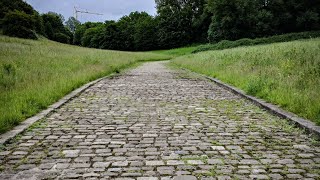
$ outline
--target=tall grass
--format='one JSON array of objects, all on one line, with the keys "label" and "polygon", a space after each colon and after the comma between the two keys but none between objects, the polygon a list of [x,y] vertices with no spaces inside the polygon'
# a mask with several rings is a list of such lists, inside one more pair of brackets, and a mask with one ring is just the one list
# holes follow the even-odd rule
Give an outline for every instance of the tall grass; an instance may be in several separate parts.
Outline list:
[{"label": "tall grass", "polygon": [[320,37],[320,31],[306,31],[308,32],[288,33],[289,34],[276,35],[268,37],[259,38],[253,39],[246,38],[240,39],[235,41],[223,40],[217,43],[211,44],[207,44],[198,46],[195,50],[192,51],[192,53],[196,53],[205,51],[214,50],[220,50],[238,47],[243,46],[251,46],[264,44],[268,44],[280,42],[286,42],[303,39],[317,38]]},{"label": "tall grass", "polygon": [[149,53],[137,53],[101,50],[84,48],[62,44],[43,39],[38,41],[18,39],[19,38],[11,38],[4,36],[0,36],[0,133],[5,132],[25,119],[33,115],[59,99],[71,91],[88,82],[111,73],[120,71],[122,69],[129,66],[138,61],[149,60],[161,60],[171,58],[165,55]]},{"label": "tall grass", "polygon": [[198,48],[198,46],[197,45],[193,45],[191,46],[178,48],[166,50],[158,50],[150,51],[150,52],[159,54],[168,55],[172,57],[176,57],[184,55],[190,54]]},{"label": "tall grass", "polygon": [[320,125],[320,38],[305,40],[254,46],[250,47],[242,47],[224,50],[203,52],[196,54],[188,55],[176,58],[172,62],[173,65],[190,69],[190,70],[210,76],[215,77],[225,82],[233,85],[243,90],[247,93],[264,99],[268,101],[279,105],[284,108],[301,116],[309,119]]}]

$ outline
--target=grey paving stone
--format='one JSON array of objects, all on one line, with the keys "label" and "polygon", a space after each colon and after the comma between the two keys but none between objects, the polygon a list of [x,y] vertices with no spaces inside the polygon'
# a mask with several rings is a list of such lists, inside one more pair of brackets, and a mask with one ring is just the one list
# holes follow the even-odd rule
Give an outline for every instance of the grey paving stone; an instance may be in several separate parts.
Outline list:
[{"label": "grey paving stone", "polygon": [[123,167],[128,166],[129,162],[128,164],[128,161],[118,161],[113,163],[112,162],[112,166],[117,167]]},{"label": "grey paving stone", "polygon": [[138,177],[137,180],[158,180],[158,178],[156,177]]},{"label": "grey paving stone", "polygon": [[208,164],[212,165],[217,164],[224,164],[224,162],[220,159],[208,159]]},{"label": "grey paving stone", "polygon": [[194,176],[186,175],[182,175],[184,176],[177,176],[173,177],[173,180],[196,180],[198,179]]},{"label": "grey paving stone", "polygon": [[79,155],[80,151],[81,150],[65,150],[61,153],[63,153],[65,157],[77,157]]},{"label": "grey paving stone", "polygon": [[108,168],[110,166],[110,162],[95,162],[93,165],[94,168]]},{"label": "grey paving stone", "polygon": [[164,165],[164,162],[162,161],[146,161],[146,165],[149,166],[159,166]]},{"label": "grey paving stone", "polygon": [[201,160],[187,160],[187,163],[193,165],[200,165],[205,163]]},{"label": "grey paving stone", "polygon": [[319,179],[320,157],[320,146],[307,135],[285,123],[283,119],[274,116],[236,95],[218,86],[195,74],[165,67],[166,62],[151,62],[112,78],[104,79],[93,85],[46,117],[40,123],[41,125],[26,131],[18,138],[2,147],[0,153],[0,179],[16,179],[20,178],[51,179],[137,179],[143,180],[170,179],[261,179]]}]

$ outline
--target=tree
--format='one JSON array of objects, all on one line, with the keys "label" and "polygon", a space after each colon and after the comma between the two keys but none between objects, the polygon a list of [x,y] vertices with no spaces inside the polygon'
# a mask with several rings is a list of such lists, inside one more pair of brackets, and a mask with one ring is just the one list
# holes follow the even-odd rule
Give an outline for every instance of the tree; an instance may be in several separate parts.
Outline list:
[{"label": "tree", "polygon": [[16,37],[31,39],[37,39],[37,36],[36,36],[34,31],[35,27],[35,22],[32,16],[20,11],[11,11],[10,13],[9,11],[3,19],[2,25],[3,27],[3,34],[6,35]]},{"label": "tree", "polygon": [[205,20],[207,17],[204,16],[205,0],[156,0],[157,10],[158,14],[157,18],[159,23],[158,25],[159,31],[158,30],[159,45],[163,48],[170,48],[182,46],[192,43],[193,41],[197,41],[201,39],[207,31],[207,27],[202,26],[202,22],[198,23],[201,16],[203,17],[203,22],[207,22]]},{"label": "tree", "polygon": [[51,15],[58,17],[61,21],[63,23],[65,20],[64,16],[61,14],[54,12],[50,11],[46,14]]},{"label": "tree", "polygon": [[58,42],[69,44],[70,42],[70,37],[68,35],[61,33],[55,33],[53,39]]},{"label": "tree", "polygon": [[[49,12],[51,13],[42,14],[42,18],[45,25],[45,33],[49,39],[54,40],[58,40],[54,38],[59,36],[59,41],[61,41],[60,39],[63,39],[61,35],[59,33],[63,34],[69,37],[69,39],[71,39],[73,38],[73,34],[65,27],[64,27],[61,16],[60,16],[56,13]],[[59,34],[59,35],[56,36],[55,34]],[[64,42],[66,42],[67,41],[62,41]]]},{"label": "tree", "polygon": [[42,18],[45,24],[48,22],[51,24],[52,28],[55,33],[62,32],[66,31],[65,30],[63,23],[60,17],[55,14],[54,15],[51,11],[51,13],[42,14]]},{"label": "tree", "polygon": [[73,17],[69,17],[67,21],[64,23],[66,23],[66,27],[73,33],[75,33],[77,27],[81,24],[80,21],[79,21]]},{"label": "tree", "polygon": [[54,32],[52,26],[50,22],[46,22],[45,25],[45,32],[46,36],[50,39],[53,39],[54,35]]},{"label": "tree", "polygon": [[157,39],[155,36],[157,33],[157,26],[156,21],[152,16],[148,15],[138,21],[135,26],[135,30],[133,38],[134,40],[134,49],[137,50],[141,51],[153,50],[157,48],[158,46]]},{"label": "tree", "polygon": [[99,42],[95,41],[95,38],[94,37],[98,34],[103,31],[104,26],[102,23],[101,25],[86,29],[86,30],[81,40],[81,45],[87,47],[91,47],[98,48],[99,46]]},{"label": "tree", "polygon": [[121,34],[120,29],[117,23],[113,21],[108,21],[105,23],[105,27],[104,30],[101,35],[103,36],[99,44],[100,44],[100,48],[103,49],[119,50],[123,49],[123,42]]},{"label": "tree", "polygon": [[104,23],[100,23],[86,22],[86,23],[78,25],[78,26],[75,31],[74,33],[73,44],[77,45],[81,45],[82,39],[83,36],[86,30],[90,28],[98,26],[103,24]]},{"label": "tree", "polygon": [[34,9],[30,5],[25,2],[21,0],[1,0],[0,3],[0,19],[4,18],[4,17],[8,12],[17,10],[25,13],[26,14],[32,15],[34,13]]},{"label": "tree", "polygon": [[34,14],[32,18],[34,19],[35,23],[35,31],[40,34],[43,35],[45,35],[45,28],[44,23],[42,18],[38,12],[34,11]]},{"label": "tree", "polygon": [[245,37],[254,37],[252,32],[256,23],[255,19],[259,5],[257,1],[239,0],[235,1],[221,0],[208,0],[208,7],[209,11],[213,14],[211,23],[209,28],[208,35],[210,42],[214,42],[219,41],[224,39],[229,40],[234,40],[239,39]]}]

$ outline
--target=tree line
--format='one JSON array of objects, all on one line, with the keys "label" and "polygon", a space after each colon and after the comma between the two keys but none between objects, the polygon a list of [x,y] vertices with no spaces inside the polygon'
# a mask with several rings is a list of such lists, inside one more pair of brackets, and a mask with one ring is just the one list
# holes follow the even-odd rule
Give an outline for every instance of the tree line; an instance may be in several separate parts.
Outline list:
[{"label": "tree line", "polygon": [[21,0],[0,0],[0,28],[3,34],[16,37],[32,39],[36,39],[39,37],[36,35],[41,35],[46,37],[52,40],[64,43],[73,43],[73,33],[68,27],[64,25],[64,17],[60,14],[54,12],[50,12],[42,14],[33,9],[33,7]]},{"label": "tree line", "polygon": [[[144,12],[133,12],[128,15],[124,16],[117,21],[108,21],[96,23],[92,22],[87,22],[82,24],[72,17],[63,25],[63,17],[55,13],[50,13],[39,15],[32,7],[21,0],[3,0],[2,3],[8,2],[9,6],[4,6],[0,4],[1,9],[0,18],[3,19],[1,24],[4,34],[13,22],[12,19],[16,21],[30,21],[30,23],[24,23],[26,27],[14,27],[22,32],[26,31],[39,33],[53,40],[87,47],[118,50],[139,51],[174,48],[196,43],[218,42],[222,40],[235,40],[243,38],[256,38],[289,33],[316,30],[320,30],[320,1],[314,0],[202,0],[156,0],[157,16],[152,16]],[[15,19],[11,16],[20,17]]]}]

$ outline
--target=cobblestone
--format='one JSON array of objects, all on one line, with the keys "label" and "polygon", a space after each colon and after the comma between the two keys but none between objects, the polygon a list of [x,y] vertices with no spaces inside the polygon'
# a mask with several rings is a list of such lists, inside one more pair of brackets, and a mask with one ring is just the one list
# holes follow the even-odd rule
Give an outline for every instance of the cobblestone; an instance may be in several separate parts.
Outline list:
[{"label": "cobblestone", "polygon": [[1,148],[0,155],[0,179],[117,179],[160,180],[173,179],[177,180],[214,179],[320,179],[320,149],[319,142],[315,141],[302,131],[291,126],[282,119],[274,116],[236,95],[218,86],[195,74],[166,67],[165,62],[150,62],[116,77],[105,79],[92,86],[39,122],[41,124],[25,132]]}]

